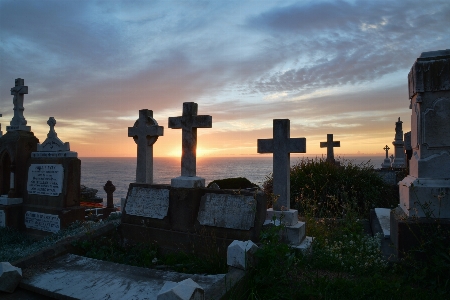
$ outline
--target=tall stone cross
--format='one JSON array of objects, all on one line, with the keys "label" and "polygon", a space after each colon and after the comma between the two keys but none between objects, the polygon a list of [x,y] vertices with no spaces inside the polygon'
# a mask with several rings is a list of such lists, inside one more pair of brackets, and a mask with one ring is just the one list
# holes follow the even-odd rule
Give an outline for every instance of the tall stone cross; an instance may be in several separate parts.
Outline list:
[{"label": "tall stone cross", "polygon": [[24,99],[24,94],[28,94],[28,86],[24,86],[24,79],[18,78],[15,81],[15,87],[11,88],[11,95],[13,95],[14,115],[10,123],[10,126],[7,126],[7,131],[17,131],[15,130],[31,131],[31,128],[28,126],[26,126],[27,122],[23,115],[24,109],[23,105]]},{"label": "tall stone cross", "polygon": [[385,150],[386,154],[386,159],[388,159],[388,150],[389,150],[391,149],[387,146],[389,145],[387,145],[382,149]]},{"label": "tall stone cross", "polygon": [[134,126],[128,128],[128,137],[132,137],[137,145],[137,155],[136,178],[136,183],[153,183],[153,145],[157,140],[159,136],[163,136],[163,127],[158,125],[155,119],[153,119],[153,110],[143,109],[139,111],[139,119],[135,122]]},{"label": "tall stone cross", "polygon": [[196,159],[197,137],[197,128],[212,128],[212,116],[208,115],[197,115],[198,109],[198,104],[193,102],[185,102],[183,105],[183,109],[182,116],[176,117],[169,117],[168,123],[168,127],[174,129],[182,129],[182,146],[181,169],[181,177],[196,177]]},{"label": "tall stone cross", "polygon": [[257,139],[257,153],[273,153],[273,193],[278,196],[278,200],[273,203],[273,211],[290,210],[290,153],[306,153],[306,138],[290,138],[290,119],[273,119],[273,139]]},{"label": "tall stone cross", "polygon": [[327,134],[327,142],[320,142],[320,147],[323,148],[327,147],[327,157],[326,161],[330,162],[335,163],[334,154],[334,147],[340,147],[340,141],[333,141],[333,134]]}]

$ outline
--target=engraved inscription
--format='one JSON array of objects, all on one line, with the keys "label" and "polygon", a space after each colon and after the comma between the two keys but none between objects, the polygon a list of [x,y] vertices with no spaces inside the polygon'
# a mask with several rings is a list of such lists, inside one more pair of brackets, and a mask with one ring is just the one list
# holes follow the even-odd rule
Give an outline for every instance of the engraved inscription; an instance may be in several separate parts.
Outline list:
[{"label": "engraved inscription", "polygon": [[125,207],[126,214],[145,217],[158,219],[162,219],[167,216],[169,205],[169,190],[165,189],[159,189],[139,187],[133,187],[131,192],[128,198]]},{"label": "engraved inscription", "polygon": [[5,212],[2,210],[0,210],[0,227],[6,227],[6,219]]},{"label": "engraved inscription", "polygon": [[219,227],[236,229],[247,230],[254,226],[256,207],[256,200],[251,196],[220,194],[205,194],[201,200],[200,208],[198,216],[198,220],[201,225],[205,225]]},{"label": "engraved inscription", "polygon": [[27,228],[50,232],[55,233],[60,230],[60,220],[58,215],[54,215],[36,212],[28,211],[25,214],[25,225]]},{"label": "engraved inscription", "polygon": [[31,164],[28,172],[28,176],[27,189],[29,194],[43,195],[52,196],[58,196],[62,191],[62,186],[64,174],[64,170],[62,164]]}]

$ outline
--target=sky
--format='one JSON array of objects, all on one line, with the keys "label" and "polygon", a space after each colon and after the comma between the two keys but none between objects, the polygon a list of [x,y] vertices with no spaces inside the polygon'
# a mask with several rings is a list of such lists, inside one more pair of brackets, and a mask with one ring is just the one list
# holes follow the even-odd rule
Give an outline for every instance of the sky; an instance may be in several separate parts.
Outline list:
[{"label": "sky", "polygon": [[272,138],[273,119],[290,119],[290,137],[305,137],[307,154],[326,154],[326,149],[318,147],[330,132],[341,145],[334,154],[382,154],[386,143],[392,147],[398,116],[403,122],[403,132],[410,131],[410,116],[407,75],[412,65],[422,52],[450,48],[450,4],[449,0],[313,1],[164,1],[0,0],[0,112],[3,133],[13,115],[13,97],[10,92],[16,78],[23,78],[29,90],[24,102],[24,116],[37,138],[43,143],[49,130],[47,123],[49,117],[55,117],[58,137],[82,157],[136,157],[136,144],[128,135],[128,127],[133,126],[141,109],[150,109],[159,125],[164,127],[164,134],[153,146],[154,156],[181,156],[181,130],[168,128],[168,118],[182,115],[182,102],[198,102],[198,115],[212,115],[212,128],[198,128],[198,156],[257,156],[257,139]]}]

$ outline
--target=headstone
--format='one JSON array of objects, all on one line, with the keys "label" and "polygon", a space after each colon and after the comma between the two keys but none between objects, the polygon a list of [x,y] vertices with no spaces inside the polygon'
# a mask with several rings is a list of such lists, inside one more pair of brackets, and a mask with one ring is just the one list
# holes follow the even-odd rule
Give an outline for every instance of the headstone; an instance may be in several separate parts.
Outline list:
[{"label": "headstone", "polygon": [[19,284],[22,277],[22,270],[19,268],[13,266],[8,262],[1,262],[0,265],[0,291],[9,293],[13,293]]},{"label": "headstone", "polygon": [[81,196],[80,187],[81,162],[78,158],[76,152],[70,151],[70,147],[69,143],[64,143],[58,138],[54,128],[56,124],[55,118],[50,117],[47,122],[50,128],[45,141],[41,144],[37,144],[37,151],[31,153],[31,158],[29,164],[27,180],[27,188],[24,200],[23,210],[25,227],[28,233],[37,237],[46,235],[49,233],[54,233],[68,226],[73,222],[77,220],[84,220],[84,208],[79,206]]},{"label": "headstone", "polygon": [[398,208],[391,212],[390,237],[399,255],[416,246],[420,235],[426,237],[430,229],[436,231],[436,226],[450,228],[450,99],[450,49],[438,51],[425,52],[417,59],[408,75],[410,106],[412,110],[411,119],[411,141],[412,155],[410,162],[409,175],[399,182],[400,203]]},{"label": "headstone", "polygon": [[244,270],[246,270],[252,262],[253,254],[257,251],[258,247],[256,244],[251,241],[241,241],[235,240],[228,246],[227,253],[227,265]]},{"label": "headstone", "polygon": [[389,169],[391,166],[391,162],[388,156],[388,150],[390,150],[390,149],[387,144],[383,149],[384,151],[385,149],[386,155],[386,156],[383,163],[381,165],[382,168],[385,169]]},{"label": "headstone", "polygon": [[138,216],[157,219],[163,219],[167,216],[169,207],[169,190],[167,189],[150,188],[135,186],[133,186],[127,198],[125,206],[125,210],[128,215]]},{"label": "headstone", "polygon": [[13,95],[14,115],[10,123],[10,126],[7,126],[6,130],[10,132],[11,131],[18,131],[16,130],[25,131],[31,131],[31,126],[26,126],[27,122],[23,114],[24,110],[24,94],[28,94],[28,86],[24,86],[24,79],[18,77],[15,81],[15,87],[11,88],[11,95]]},{"label": "headstone", "polygon": [[197,138],[197,128],[212,128],[212,117],[209,115],[197,115],[198,109],[198,104],[193,102],[185,102],[183,105],[183,112],[181,117],[169,117],[168,123],[168,127],[174,129],[182,129],[182,146],[181,169],[181,176],[171,180],[171,186],[179,188],[188,188],[205,187],[205,179],[196,176],[196,160]]},{"label": "headstone", "polygon": [[106,193],[107,197],[107,206],[102,210],[103,214],[102,218],[107,218],[110,214],[117,211],[114,205],[113,193],[117,189],[109,179],[104,186],[103,188]]},{"label": "headstone", "polygon": [[403,137],[402,124],[403,123],[400,119],[400,117],[399,117],[397,122],[396,123],[395,132],[396,132],[394,141],[391,143],[394,145],[394,149],[395,153],[394,159],[391,165],[392,168],[397,169],[402,168],[406,168]]},{"label": "headstone", "polygon": [[[273,119],[273,139],[257,139],[257,149],[258,153],[273,153],[273,192],[275,199],[273,199],[273,207],[267,209],[266,220],[270,222],[274,217],[287,225],[288,230],[293,231],[298,235],[287,242],[296,245],[298,240],[302,241],[305,237],[304,222],[298,222],[298,214],[297,210],[290,209],[290,153],[306,153],[306,138],[290,138],[290,119]],[[292,233],[288,236],[292,238]]]},{"label": "headstone", "polygon": [[157,296],[157,300],[205,300],[203,288],[190,278],[188,278],[178,283],[170,281],[166,281],[164,285],[161,289]]},{"label": "headstone", "polygon": [[136,183],[153,183],[153,145],[157,140],[159,136],[163,136],[163,127],[159,125],[153,117],[153,110],[143,109],[139,111],[139,119],[135,122],[134,126],[128,128],[128,136],[133,138],[137,146],[137,156],[136,179]]},{"label": "headstone", "polygon": [[327,142],[320,142],[320,147],[323,148],[327,147],[327,156],[326,161],[327,161],[334,164],[335,163],[336,163],[334,156],[334,147],[340,147],[340,141],[333,141],[333,134],[327,134]]}]

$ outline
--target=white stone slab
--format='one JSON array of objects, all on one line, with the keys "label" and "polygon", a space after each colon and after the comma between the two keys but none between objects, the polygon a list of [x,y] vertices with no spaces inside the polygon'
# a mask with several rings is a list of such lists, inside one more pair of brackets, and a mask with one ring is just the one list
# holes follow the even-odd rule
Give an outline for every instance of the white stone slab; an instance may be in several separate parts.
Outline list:
[{"label": "white stone slab", "polygon": [[175,188],[200,188],[205,187],[205,179],[200,177],[194,176],[179,176],[181,177],[172,178],[171,181],[171,186]]},{"label": "white stone slab", "polygon": [[10,205],[19,204],[23,203],[23,198],[8,198],[7,195],[0,197],[0,205]]},{"label": "white stone slab", "polygon": [[60,220],[58,215],[54,215],[36,212],[28,211],[25,214],[25,226],[30,229],[34,229],[48,232],[57,233],[60,229]]},{"label": "white stone slab", "polygon": [[382,229],[385,240],[390,238],[390,213],[391,209],[385,208],[375,208],[375,212],[377,216],[377,218]]},{"label": "white stone slab", "polygon": [[6,216],[4,210],[0,210],[0,227],[6,227]]},{"label": "white stone slab", "polygon": [[27,189],[29,194],[43,195],[50,196],[58,196],[62,191],[63,182],[64,174],[64,167],[60,164],[31,164],[31,165],[28,171],[28,176]]},{"label": "white stone slab", "polygon": [[205,225],[219,227],[236,229],[247,230],[254,226],[256,207],[256,201],[252,196],[248,196],[227,194],[219,194],[207,193],[202,197],[198,216],[198,220],[201,225]]},{"label": "white stone slab", "polygon": [[190,278],[189,278],[180,282],[166,281],[164,285],[161,289],[157,296],[157,300],[205,300],[203,288]]},{"label": "white stone slab", "polygon": [[145,217],[158,219],[162,219],[167,216],[169,205],[169,189],[160,189],[140,187],[135,186],[128,197],[125,206],[125,210],[127,214],[132,215]]}]

